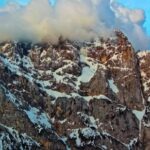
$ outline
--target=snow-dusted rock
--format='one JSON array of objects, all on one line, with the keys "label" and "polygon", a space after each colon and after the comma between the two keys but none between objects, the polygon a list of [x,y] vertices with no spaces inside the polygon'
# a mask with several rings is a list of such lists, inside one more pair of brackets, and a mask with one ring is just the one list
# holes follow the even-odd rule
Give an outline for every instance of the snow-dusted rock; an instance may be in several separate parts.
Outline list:
[{"label": "snow-dusted rock", "polygon": [[[3,142],[7,146],[11,140],[13,148],[18,144],[19,140],[26,141],[27,149],[33,149],[32,145],[37,147],[34,149],[53,150],[71,150],[81,149],[90,150],[100,149],[104,150],[108,149],[123,150],[141,150],[148,147],[149,143],[150,114],[149,103],[150,96],[149,73],[149,52],[136,53],[126,37],[120,32],[116,32],[116,38],[103,39],[98,37],[95,41],[82,42],[78,42],[66,40],[59,42],[54,45],[49,42],[35,44],[28,42],[4,42],[0,44],[0,123],[3,124],[3,129],[12,129],[15,136],[12,137],[12,132],[4,131],[0,129],[0,148],[5,150]],[[30,136],[22,136],[25,133]],[[19,143],[21,147],[23,143]],[[4,138],[9,140],[3,140]]]}]

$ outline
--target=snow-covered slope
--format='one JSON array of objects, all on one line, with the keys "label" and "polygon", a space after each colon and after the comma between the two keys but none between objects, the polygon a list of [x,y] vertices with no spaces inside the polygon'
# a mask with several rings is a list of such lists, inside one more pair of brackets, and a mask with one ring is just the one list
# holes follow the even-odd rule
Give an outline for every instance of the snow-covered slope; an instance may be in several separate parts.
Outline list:
[{"label": "snow-covered slope", "polygon": [[72,150],[80,149],[91,150],[100,149],[104,150],[106,149],[125,150],[131,149],[140,150],[147,146],[147,142],[143,143],[143,141],[147,141],[147,136],[145,136],[145,130],[149,130],[149,122],[143,121],[143,117],[147,117],[148,105],[145,100],[145,88],[149,88],[148,79],[145,75],[145,71],[140,68],[140,64],[145,61],[140,59],[144,54],[136,54],[125,36],[120,32],[116,32],[116,37],[105,40],[101,38],[90,42],[73,42],[66,40],[59,41],[57,45],[53,45],[49,43],[42,43],[34,44],[27,42],[4,42],[0,44],[0,124],[0,148],[5,150],[9,145],[11,149],[27,149],[41,149],[45,150],[49,149],[53,150],[74,149]]}]

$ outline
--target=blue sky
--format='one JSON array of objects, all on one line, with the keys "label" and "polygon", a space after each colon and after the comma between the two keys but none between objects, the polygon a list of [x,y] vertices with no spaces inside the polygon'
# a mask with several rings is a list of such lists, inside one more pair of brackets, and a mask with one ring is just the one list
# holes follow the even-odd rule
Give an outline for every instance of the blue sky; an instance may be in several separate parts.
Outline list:
[{"label": "blue sky", "polygon": [[[29,3],[31,1],[29,0],[0,0],[0,6],[5,6],[6,4],[6,2],[11,1],[9,2],[14,1],[18,2],[22,5],[25,5]],[[51,3],[54,4],[56,0],[50,0]]]},{"label": "blue sky", "polygon": [[[22,5],[26,5],[30,0],[12,0],[17,2],[18,2]],[[11,1],[11,0],[0,0],[0,6],[5,6],[8,1],[12,2]]]},{"label": "blue sky", "polygon": [[132,9],[139,8],[144,10],[145,11],[146,19],[144,26],[146,29],[148,34],[150,35],[150,0],[117,0],[118,2],[127,7]]}]

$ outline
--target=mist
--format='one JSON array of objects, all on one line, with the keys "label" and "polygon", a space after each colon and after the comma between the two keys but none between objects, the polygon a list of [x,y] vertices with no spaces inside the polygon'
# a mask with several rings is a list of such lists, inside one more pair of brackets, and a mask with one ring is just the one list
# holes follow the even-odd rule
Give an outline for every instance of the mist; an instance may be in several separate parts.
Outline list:
[{"label": "mist", "polygon": [[11,40],[29,40],[35,42],[46,40],[53,42],[57,42],[58,38],[61,36],[68,39],[73,40],[82,40],[80,41],[89,40],[97,36],[108,37],[113,34],[114,29],[118,29],[124,32],[135,47],[137,49],[149,49],[150,37],[147,36],[144,27],[143,29],[143,24],[145,20],[145,16],[143,10],[130,10],[120,5],[113,0],[57,0],[56,4],[53,7],[48,0],[32,0],[27,6],[22,6],[17,3],[8,3],[8,5],[4,7],[0,8],[0,41]]}]

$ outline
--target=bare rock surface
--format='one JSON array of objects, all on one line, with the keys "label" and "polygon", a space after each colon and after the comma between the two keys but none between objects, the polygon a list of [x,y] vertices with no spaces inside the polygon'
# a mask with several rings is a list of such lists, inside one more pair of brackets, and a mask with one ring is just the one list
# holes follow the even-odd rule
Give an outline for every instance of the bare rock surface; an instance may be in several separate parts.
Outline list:
[{"label": "bare rock surface", "polygon": [[150,144],[150,83],[149,81],[150,73],[149,69],[150,63],[149,59],[150,53],[146,51],[136,52],[126,37],[120,32],[116,30],[116,36],[108,39],[99,38],[89,42],[76,42],[60,39],[56,45],[47,42],[34,44],[29,42],[6,42],[0,43],[0,149],[5,150],[10,149],[57,150],[76,150],[80,149],[89,150],[105,150],[109,149],[116,150],[150,150]]}]

